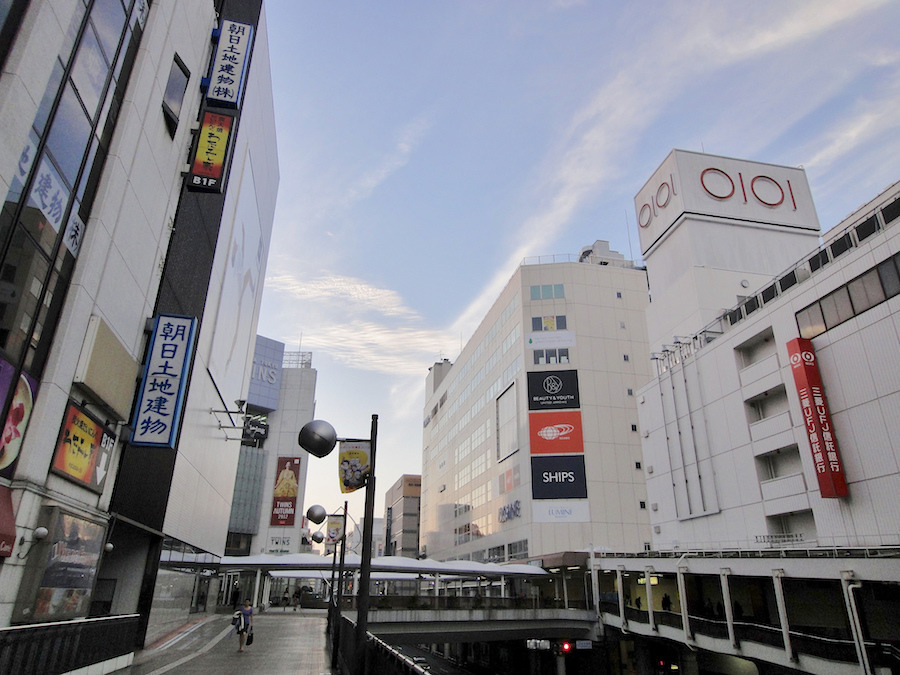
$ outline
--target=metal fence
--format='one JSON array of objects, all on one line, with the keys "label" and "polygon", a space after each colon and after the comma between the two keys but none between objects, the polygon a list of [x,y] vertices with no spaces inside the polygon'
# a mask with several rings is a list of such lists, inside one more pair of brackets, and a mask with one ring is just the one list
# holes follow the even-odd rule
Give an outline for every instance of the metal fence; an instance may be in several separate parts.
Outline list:
[{"label": "metal fence", "polygon": [[0,675],[57,675],[134,652],[140,614],[125,615],[10,627],[0,630]]}]

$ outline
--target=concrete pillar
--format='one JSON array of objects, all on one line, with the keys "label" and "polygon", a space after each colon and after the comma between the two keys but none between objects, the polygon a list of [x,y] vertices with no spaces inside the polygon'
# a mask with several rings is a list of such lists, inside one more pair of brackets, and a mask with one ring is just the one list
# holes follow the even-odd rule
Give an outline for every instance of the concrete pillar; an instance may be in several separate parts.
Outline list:
[{"label": "concrete pillar", "polygon": [[696,652],[685,648],[681,653],[681,675],[700,675],[697,654]]},{"label": "concrete pillar", "polygon": [[653,589],[652,580],[655,570],[652,566],[647,566],[644,573],[648,616],[651,630],[657,631],[654,613],[653,598]]},{"label": "concrete pillar", "polygon": [[635,640],[634,646],[635,664],[635,669],[636,675],[655,675],[655,667],[650,645],[646,642],[642,640]]},{"label": "concrete pillar", "polygon": [[677,575],[676,579],[679,597],[679,605],[681,609],[683,628],[686,641],[693,641],[693,635],[691,630],[688,609],[686,582],[685,578],[688,570],[687,566],[679,565],[677,571]]},{"label": "concrete pillar", "polygon": [[624,577],[624,566],[618,565],[616,570],[618,591],[618,598],[620,617],[623,632],[627,632],[627,620],[625,616],[625,600]]},{"label": "concrete pillar", "polygon": [[261,569],[257,567],[252,600],[253,606],[260,604],[259,593],[260,589],[261,575]]},{"label": "concrete pillar", "polygon": [[781,579],[785,576],[784,569],[774,569],[772,572],[777,608],[782,632],[784,647],[789,660],[793,661],[797,661],[792,648],[786,606],[783,588]]},{"label": "concrete pillar", "polygon": [[733,618],[733,611],[728,578],[731,572],[730,568],[720,568],[720,581],[726,620],[729,637],[733,647],[739,647],[735,632]]}]

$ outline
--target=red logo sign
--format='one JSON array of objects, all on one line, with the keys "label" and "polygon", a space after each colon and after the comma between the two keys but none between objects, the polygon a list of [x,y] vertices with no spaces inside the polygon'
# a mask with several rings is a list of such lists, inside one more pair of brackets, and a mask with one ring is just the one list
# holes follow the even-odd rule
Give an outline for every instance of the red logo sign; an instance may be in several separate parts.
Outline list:
[{"label": "red logo sign", "polygon": [[810,340],[803,338],[797,338],[787,343],[791,367],[799,399],[816,471],[820,492],[823,498],[847,497],[849,493],[836,439],[813,346]]},{"label": "red logo sign", "polygon": [[583,435],[580,411],[554,411],[529,413],[530,441],[531,454],[583,453]]}]

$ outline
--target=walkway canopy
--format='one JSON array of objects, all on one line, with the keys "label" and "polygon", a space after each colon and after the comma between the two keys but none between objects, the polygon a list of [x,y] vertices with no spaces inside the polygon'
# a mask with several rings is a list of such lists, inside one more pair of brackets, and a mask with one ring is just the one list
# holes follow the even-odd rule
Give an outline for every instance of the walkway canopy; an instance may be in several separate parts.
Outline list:
[{"label": "walkway canopy", "polygon": [[[550,576],[547,571],[536,565],[484,563],[472,561],[453,561],[443,562],[430,559],[415,559],[397,556],[384,556],[371,559],[371,573],[394,573],[418,575],[439,575],[443,577],[495,579],[512,577],[529,578]],[[220,559],[219,572],[238,571],[259,571],[277,576],[284,576],[283,572],[310,572],[331,570],[333,558],[309,553],[292,554],[263,554],[251,556],[225,556]],[[357,570],[360,565],[360,556],[349,553],[345,556],[344,567],[347,572]]]}]

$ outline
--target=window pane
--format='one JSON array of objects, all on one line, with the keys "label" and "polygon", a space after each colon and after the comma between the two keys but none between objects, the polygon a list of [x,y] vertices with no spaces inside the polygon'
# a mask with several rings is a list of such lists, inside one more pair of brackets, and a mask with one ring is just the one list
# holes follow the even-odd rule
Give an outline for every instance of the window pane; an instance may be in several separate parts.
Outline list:
[{"label": "window pane", "polygon": [[544,350],[534,350],[534,364],[537,365],[544,363]]},{"label": "window pane", "polygon": [[33,126],[38,133],[42,133],[46,125],[52,106],[60,87],[64,72],[62,65],[57,60],[55,64],[45,91],[44,95],[37,112]]},{"label": "window pane", "polygon": [[558,350],[559,356],[559,363],[569,363],[569,352],[568,348],[563,348]]},{"label": "window pane", "polygon": [[847,288],[843,287],[823,298],[820,302],[826,326],[829,329],[845,321],[853,316],[853,312],[848,293]]},{"label": "window pane", "polygon": [[95,115],[106,83],[109,66],[101,51],[98,43],[92,31],[87,29],[82,39],[71,76],[74,84],[91,118]]},{"label": "window pane", "polygon": [[800,336],[807,339],[810,339],[825,332],[825,324],[821,309],[817,302],[809,307],[797,313],[797,319]]},{"label": "window pane", "polygon": [[174,60],[171,67],[169,77],[164,95],[163,103],[174,116],[176,121],[180,116],[181,108],[189,77],[188,73],[181,67],[177,60]]},{"label": "window pane", "polygon": [[96,0],[93,7],[90,18],[95,27],[102,46],[109,60],[112,61],[124,27],[126,17],[121,0]]},{"label": "window pane", "polygon": [[4,348],[13,361],[18,359],[27,345],[31,329],[31,320],[37,310],[38,298],[34,290],[40,291],[48,269],[48,261],[34,246],[30,238],[20,229],[15,234],[3,263],[1,275],[3,281],[13,286],[16,292],[5,304],[5,309],[0,326],[0,347]]},{"label": "window pane", "polygon": [[855,313],[860,313],[881,302],[885,299],[881,284],[878,278],[877,271],[873,269],[861,277],[849,283],[848,288]]},{"label": "window pane", "polygon": [[567,326],[567,321],[565,315],[560,315],[556,317],[556,330],[566,330]]},{"label": "window pane", "polygon": [[898,272],[893,260],[889,259],[878,265],[878,271],[881,282],[887,297],[892,297],[900,293],[900,276],[898,276]]},{"label": "window pane", "polygon": [[540,286],[532,285],[530,288],[530,300],[537,300],[541,299]]},{"label": "window pane", "polygon": [[552,299],[553,295],[552,285],[543,285],[541,288],[541,294],[543,299]]},{"label": "window pane", "polygon": [[69,192],[60,175],[48,157],[44,154],[41,158],[29,195],[28,204],[29,208],[24,209],[21,216],[22,224],[48,254],[53,249],[57,236],[63,225],[63,218],[69,199]]},{"label": "window pane", "polygon": [[564,284],[555,284],[554,287],[554,298],[565,298],[564,291]]},{"label": "window pane", "polygon": [[44,299],[38,311],[38,319],[33,330],[24,365],[25,369],[36,376],[40,374],[46,361],[50,348],[53,336],[53,332],[57,324],[64,300],[66,283],[54,273]]},{"label": "window pane", "polygon": [[543,330],[542,325],[542,317],[532,317],[532,331],[539,331]]},{"label": "window pane", "polygon": [[70,186],[75,183],[75,179],[90,138],[91,130],[91,125],[71,85],[68,85],[65,90],[50,131],[48,142],[48,146],[64,177]]}]

